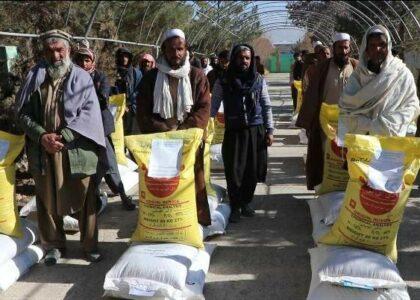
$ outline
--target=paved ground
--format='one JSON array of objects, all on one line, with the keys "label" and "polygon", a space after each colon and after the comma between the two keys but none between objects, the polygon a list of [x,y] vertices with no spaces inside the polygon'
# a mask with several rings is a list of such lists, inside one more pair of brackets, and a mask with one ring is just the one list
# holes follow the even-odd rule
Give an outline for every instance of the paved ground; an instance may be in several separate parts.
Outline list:
[{"label": "paved ground", "polygon": [[[309,286],[311,273],[307,249],[314,246],[311,237],[311,222],[308,208],[304,200],[313,197],[305,188],[304,166],[302,157],[307,148],[298,144],[298,130],[288,128],[292,109],[287,74],[273,74],[268,76],[276,124],[275,143],[270,149],[269,170],[267,184],[258,185],[254,203],[257,213],[255,218],[245,219],[239,223],[229,225],[226,235],[212,239],[219,245],[213,255],[205,289],[206,299],[305,299]],[[118,198],[114,198],[100,219],[100,246],[106,256],[105,260],[97,264],[89,264],[79,258],[81,254],[77,235],[69,236],[68,253],[72,256],[55,267],[36,266],[25,276],[5,293],[0,295],[0,299],[51,299],[98,299],[102,297],[102,285],[105,274],[112,266],[127,247],[127,242],[134,229],[138,213],[122,211]],[[420,299],[420,228],[420,194],[417,189],[413,194],[414,198],[408,206],[399,236],[399,268],[403,277],[409,284],[412,299]],[[222,174],[216,173],[214,177],[216,183],[224,184]]]}]

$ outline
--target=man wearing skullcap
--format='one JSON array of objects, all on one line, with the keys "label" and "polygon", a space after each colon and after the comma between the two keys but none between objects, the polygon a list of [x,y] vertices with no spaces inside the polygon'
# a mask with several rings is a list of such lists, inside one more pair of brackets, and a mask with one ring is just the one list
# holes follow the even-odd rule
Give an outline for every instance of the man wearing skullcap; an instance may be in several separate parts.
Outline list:
[{"label": "man wearing skullcap", "polygon": [[224,106],[225,128],[225,133],[222,148],[222,152],[230,204],[232,211],[230,218],[231,223],[240,221],[241,216],[250,217],[254,216],[255,212],[251,206],[257,182],[264,182],[267,170],[267,147],[272,145],[274,128],[271,105],[266,82],[262,75],[257,72],[253,47],[246,44],[240,44],[233,48],[227,72],[225,77],[217,80],[212,92],[212,99],[211,116],[215,117],[222,102]]},{"label": "man wearing skullcap", "polygon": [[319,63],[314,67],[313,72],[308,72],[308,85],[303,95],[303,103],[297,120],[296,125],[305,129],[308,136],[308,142],[306,166],[306,171],[307,185],[308,189],[313,190],[316,186],[322,182],[323,175],[324,153],[323,147],[325,138],[320,126],[319,115],[322,103],[333,104],[338,104],[342,91],[358,62],[350,57],[350,35],[346,33],[336,33],[334,37],[333,50],[333,57]]},{"label": "man wearing skullcap", "polygon": [[99,197],[99,185],[103,177],[113,193],[120,195],[123,206],[126,210],[134,210],[135,206],[132,202],[131,197],[127,196],[118,169],[115,152],[110,134],[115,131],[114,122],[114,118],[109,108],[108,99],[109,101],[110,87],[106,75],[96,68],[95,62],[96,64],[95,54],[92,49],[89,48],[89,43],[85,40],[84,43],[79,44],[76,50],[75,57],[75,63],[89,73],[93,81],[98,99],[100,105],[104,130],[106,146],[106,161],[102,162],[102,161],[99,162],[101,166],[99,169],[96,177],[97,197]]},{"label": "man wearing skullcap", "polygon": [[92,79],[87,72],[72,63],[70,59],[70,35],[60,30],[51,30],[41,35],[44,51],[44,60],[31,69],[17,97],[17,111],[20,124],[26,135],[26,151],[28,158],[30,171],[35,181],[38,223],[42,245],[47,252],[45,259],[47,265],[54,265],[64,253],[66,239],[63,227],[63,216],[73,214],[79,217],[80,237],[87,260],[94,262],[102,259],[98,249],[97,203],[95,195],[95,186],[93,178],[97,170],[99,157],[105,150],[105,139],[100,108]]},{"label": "man wearing skullcap", "polygon": [[[208,81],[202,69],[191,66],[188,51],[188,45],[183,31],[179,29],[170,29],[163,34],[162,53],[157,60],[157,67],[145,74],[140,84],[137,102],[137,119],[140,131],[144,133],[152,133],[193,128],[206,128],[209,119],[210,107],[210,91]],[[203,163],[204,147],[200,147],[196,154],[195,173],[195,182],[198,217],[199,223],[206,226],[211,224],[210,215],[205,184]]]},{"label": "man wearing skullcap", "polygon": [[415,81],[412,73],[400,59],[392,55],[392,42],[388,31],[383,25],[375,25],[368,29],[363,38],[359,53],[360,63],[349,79],[339,103],[340,110],[339,125],[339,139],[341,144],[346,133],[364,134],[386,136],[406,136],[409,125],[418,117],[420,110]]}]

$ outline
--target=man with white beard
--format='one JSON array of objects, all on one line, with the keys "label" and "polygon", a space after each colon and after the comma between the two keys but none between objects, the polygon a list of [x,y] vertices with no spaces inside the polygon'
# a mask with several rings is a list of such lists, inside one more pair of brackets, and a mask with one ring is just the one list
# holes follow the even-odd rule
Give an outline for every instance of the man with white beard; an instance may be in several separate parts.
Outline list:
[{"label": "man with white beard", "polygon": [[93,262],[99,261],[101,256],[97,249],[98,237],[96,197],[93,176],[97,171],[99,153],[105,151],[105,137],[100,108],[92,79],[88,73],[70,61],[70,35],[60,30],[51,30],[41,35],[44,51],[44,60],[31,69],[17,97],[17,111],[20,124],[26,135],[26,151],[28,158],[30,171],[35,181],[38,223],[42,245],[47,252],[45,259],[46,265],[54,265],[64,253],[66,239],[63,227],[63,215],[76,214],[79,220],[80,237],[86,260]]}]

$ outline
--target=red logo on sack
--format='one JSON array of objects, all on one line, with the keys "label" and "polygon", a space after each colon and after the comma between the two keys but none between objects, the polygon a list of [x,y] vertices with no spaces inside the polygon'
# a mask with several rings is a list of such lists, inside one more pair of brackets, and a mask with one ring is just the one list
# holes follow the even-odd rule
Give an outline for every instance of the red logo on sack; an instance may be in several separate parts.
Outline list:
[{"label": "red logo on sack", "polygon": [[370,187],[365,184],[365,185],[361,187],[360,194],[360,200],[363,208],[371,214],[376,215],[381,215],[390,212],[396,205],[398,201],[399,197],[399,193],[390,193],[383,191],[374,189]]},{"label": "red logo on sack", "polygon": [[217,113],[216,115],[216,119],[219,123],[224,124],[225,124],[224,113]]},{"label": "red logo on sack", "polygon": [[[178,176],[171,178],[156,178],[147,176],[148,172],[147,168],[143,165],[142,168],[145,172],[145,183],[147,188],[152,195],[159,198],[164,198],[169,196],[175,192],[179,185],[180,177]],[[185,168],[182,166],[181,170]]]}]

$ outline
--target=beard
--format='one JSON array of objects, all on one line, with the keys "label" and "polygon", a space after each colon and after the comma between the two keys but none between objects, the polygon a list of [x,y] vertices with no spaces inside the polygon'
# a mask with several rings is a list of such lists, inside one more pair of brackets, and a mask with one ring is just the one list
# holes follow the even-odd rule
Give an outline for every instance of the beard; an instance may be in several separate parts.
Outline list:
[{"label": "beard", "polygon": [[48,74],[51,78],[51,79],[56,80],[63,78],[69,70],[71,62],[70,57],[67,57],[60,61],[54,63],[50,63],[48,62],[47,70]]},{"label": "beard", "polygon": [[349,60],[349,57],[347,56],[334,56],[334,61],[338,67],[339,66],[341,68],[347,64],[348,64]]}]

